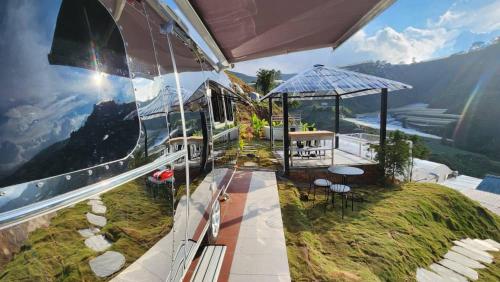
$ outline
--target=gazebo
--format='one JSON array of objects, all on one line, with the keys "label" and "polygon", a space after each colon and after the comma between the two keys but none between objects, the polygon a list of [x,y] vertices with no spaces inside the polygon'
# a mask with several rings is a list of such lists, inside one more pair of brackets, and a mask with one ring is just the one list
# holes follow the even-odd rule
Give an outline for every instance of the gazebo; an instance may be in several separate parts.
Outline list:
[{"label": "gazebo", "polygon": [[[314,65],[314,67],[306,70],[296,75],[272,90],[268,94],[261,98],[261,101],[268,99],[269,103],[270,119],[272,115],[272,103],[273,99],[281,99],[283,107],[283,130],[284,152],[284,170],[285,174],[289,174],[290,148],[289,128],[288,119],[288,100],[292,100],[335,99],[335,146],[337,149],[339,139],[338,135],[340,127],[340,98],[352,98],[366,95],[381,94],[380,123],[380,145],[384,148],[386,139],[387,107],[388,92],[412,88],[410,85],[386,79],[333,67],[326,67],[322,65]],[[269,123],[271,128],[270,132],[273,132],[272,123],[269,119]],[[385,161],[382,155],[381,162],[383,166]]]}]

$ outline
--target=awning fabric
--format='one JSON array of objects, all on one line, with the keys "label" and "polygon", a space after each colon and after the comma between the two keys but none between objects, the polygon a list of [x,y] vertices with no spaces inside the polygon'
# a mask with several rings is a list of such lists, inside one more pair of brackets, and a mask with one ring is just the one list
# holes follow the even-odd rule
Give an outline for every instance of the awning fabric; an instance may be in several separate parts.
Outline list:
[{"label": "awning fabric", "polygon": [[[338,0],[187,0],[175,0],[191,22],[201,21],[206,27],[196,27],[198,31],[202,33],[208,31],[222,52],[229,63],[237,62],[291,52],[326,47],[336,47],[346,40],[368,22],[391,4],[394,0],[360,0],[354,1]],[[188,1],[191,9],[185,8]]]},{"label": "awning fabric", "polygon": [[296,75],[272,90],[265,96],[261,100],[271,97],[281,97],[282,94],[287,93],[289,99],[297,98],[300,99],[326,99],[330,97],[339,96],[343,98],[349,98],[366,95],[380,93],[381,89],[386,88],[390,91],[393,91],[412,88],[412,86],[395,81],[374,76],[332,67],[326,67],[322,65],[317,65],[312,68]]}]

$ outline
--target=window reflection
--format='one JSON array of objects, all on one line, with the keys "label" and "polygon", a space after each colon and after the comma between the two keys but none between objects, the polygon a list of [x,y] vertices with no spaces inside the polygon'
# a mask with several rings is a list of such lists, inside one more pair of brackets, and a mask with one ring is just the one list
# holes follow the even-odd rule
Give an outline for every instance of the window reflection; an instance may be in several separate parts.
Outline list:
[{"label": "window reflection", "polygon": [[2,64],[0,71],[0,155],[0,187],[48,177],[90,167],[126,157],[134,148],[140,135],[133,89],[129,79],[124,45],[118,28],[104,7],[96,0],[55,1],[51,0],[27,1],[7,0],[0,3],[3,22],[0,28],[0,38],[10,38],[0,43],[0,60]]}]

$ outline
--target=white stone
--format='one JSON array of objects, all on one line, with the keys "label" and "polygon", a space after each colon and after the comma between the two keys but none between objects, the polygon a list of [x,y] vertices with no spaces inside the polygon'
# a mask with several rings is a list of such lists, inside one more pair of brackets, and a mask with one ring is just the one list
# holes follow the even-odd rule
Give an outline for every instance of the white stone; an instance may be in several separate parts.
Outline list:
[{"label": "white stone", "polygon": [[418,268],[416,272],[416,280],[419,282],[445,282],[445,280],[439,275],[433,272],[422,268]]},{"label": "white stone", "polygon": [[484,243],[481,242],[483,241],[476,239],[477,240],[473,240],[469,238],[461,240],[460,241],[477,249],[483,251],[496,251],[495,248],[491,247],[491,244],[489,247]]},{"label": "white stone", "polygon": [[98,214],[102,214],[106,213],[107,209],[106,206],[102,205],[94,204],[96,205],[92,205],[92,213]]},{"label": "white stone", "polygon": [[430,268],[441,276],[446,278],[448,281],[461,282],[467,282],[467,279],[463,276],[449,269],[438,264],[433,263],[435,264],[430,265]]},{"label": "white stone", "polygon": [[492,258],[483,256],[469,249],[458,246],[454,246],[450,249],[456,252],[472,259],[475,260],[485,263],[489,264],[492,263]]},{"label": "white stone", "polygon": [[500,249],[499,249],[495,247],[483,240],[477,239],[472,240],[477,244],[482,246],[486,249],[485,250],[497,252],[500,251]]},{"label": "white stone", "polygon": [[85,240],[85,245],[89,248],[97,252],[101,252],[105,250],[111,246],[111,243],[102,235],[95,235],[90,237]]},{"label": "white stone", "polygon": [[454,243],[458,246],[460,246],[467,249],[472,251],[476,253],[485,257],[493,258],[494,257],[490,254],[486,252],[481,250],[474,246],[463,242],[461,241],[454,241]]},{"label": "white stone", "polygon": [[90,267],[97,277],[106,277],[112,275],[123,267],[125,263],[125,257],[120,253],[112,251],[108,251],[103,254],[89,261]]},{"label": "white stone", "polygon": [[87,229],[82,229],[78,230],[79,234],[84,237],[87,238],[93,236],[100,231],[98,228],[85,228]]},{"label": "white stone", "polygon": [[105,217],[93,214],[93,213],[88,212],[86,215],[87,219],[91,224],[102,227],[106,225],[107,221],[107,220]]},{"label": "white stone", "polygon": [[104,203],[100,200],[92,199],[88,201],[87,204],[88,205],[90,206],[95,205],[104,205]]},{"label": "white stone", "polygon": [[88,199],[91,200],[101,200],[101,196],[99,195],[95,195],[93,196],[92,196]]},{"label": "white stone", "polygon": [[447,251],[449,252],[445,254],[444,258],[454,261],[461,264],[462,265],[469,267],[473,269],[480,269],[485,268],[485,266],[478,262],[474,260],[460,254],[453,251]]},{"label": "white stone", "polygon": [[248,167],[254,167],[258,166],[258,164],[254,162],[248,161],[246,162],[244,162],[243,166]]},{"label": "white stone", "polygon": [[482,240],[489,244],[493,247],[498,248],[496,249],[500,249],[500,243],[497,242],[491,239],[485,239],[487,240]]},{"label": "white stone", "polygon": [[452,270],[474,281],[478,279],[478,273],[474,270],[468,267],[448,259],[444,259],[440,261],[439,260],[439,264]]}]

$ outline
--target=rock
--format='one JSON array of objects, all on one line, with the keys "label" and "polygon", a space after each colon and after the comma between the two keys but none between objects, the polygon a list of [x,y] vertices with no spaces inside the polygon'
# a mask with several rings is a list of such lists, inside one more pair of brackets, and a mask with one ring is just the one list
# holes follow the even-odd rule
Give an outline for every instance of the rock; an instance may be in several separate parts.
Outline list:
[{"label": "rock", "polygon": [[485,242],[489,244],[493,247],[499,249],[500,249],[500,243],[497,242],[491,239],[485,239],[487,240],[482,240]]},{"label": "rock", "polygon": [[102,235],[95,235],[90,237],[85,240],[85,245],[89,248],[97,252],[101,252],[105,250],[111,246],[111,243]]},{"label": "rock", "polygon": [[97,277],[106,277],[111,275],[119,270],[124,266],[125,262],[125,257],[120,253],[113,251],[108,251],[103,254],[89,261],[90,267]]},{"label": "rock", "polygon": [[86,238],[93,236],[97,233],[100,232],[100,229],[92,227],[92,228],[81,229],[79,230],[78,231],[80,235]]},{"label": "rock", "polygon": [[496,251],[496,248],[491,247],[491,244],[489,247],[480,240],[474,240],[467,238],[468,239],[459,240],[462,242],[478,250],[486,252],[487,251]]},{"label": "rock", "polygon": [[93,214],[93,213],[88,212],[86,215],[87,219],[91,224],[102,227],[106,225],[107,221],[107,220],[105,217]]},{"label": "rock", "polygon": [[472,269],[470,268],[448,259],[444,259],[439,262],[439,264],[452,270],[474,281],[478,279],[478,273]]},{"label": "rock", "polygon": [[101,199],[100,195],[95,195],[91,197],[90,196],[89,200],[101,200]]},{"label": "rock", "polygon": [[467,249],[472,251],[476,253],[485,257],[493,258],[494,257],[490,254],[486,252],[481,250],[474,246],[463,242],[461,241],[454,241],[454,243],[458,246],[460,246]]},{"label": "rock", "polygon": [[104,203],[100,200],[92,199],[88,201],[87,204],[88,205],[90,206],[95,205],[104,205]]},{"label": "rock", "polygon": [[103,214],[105,213],[107,209],[106,206],[97,204],[93,205],[92,206],[92,213],[99,214]]},{"label": "rock", "polygon": [[422,268],[418,268],[416,274],[416,278],[418,282],[445,282],[445,279],[439,275],[435,273]]},{"label": "rock", "polygon": [[430,265],[430,268],[441,276],[446,278],[446,281],[465,282],[469,281],[466,278],[459,274],[449,269],[438,264],[433,263],[435,264]]},{"label": "rock", "polygon": [[478,253],[466,248],[464,248],[460,246],[454,246],[450,249],[469,258],[475,260],[485,263],[489,264],[492,263],[492,258],[488,256],[488,257],[478,254]]},{"label": "rock", "polygon": [[257,163],[249,161],[245,162],[244,162],[243,166],[248,167],[254,167],[258,166]]},{"label": "rock", "polygon": [[485,268],[485,266],[476,261],[469,258],[453,251],[447,251],[449,252],[445,254],[444,258],[454,261],[461,264],[462,265],[469,267],[473,269],[480,269]]},{"label": "rock", "polygon": [[496,252],[500,251],[500,249],[495,247],[483,240],[477,239],[472,240],[477,244],[482,246],[488,251],[492,251]]}]

